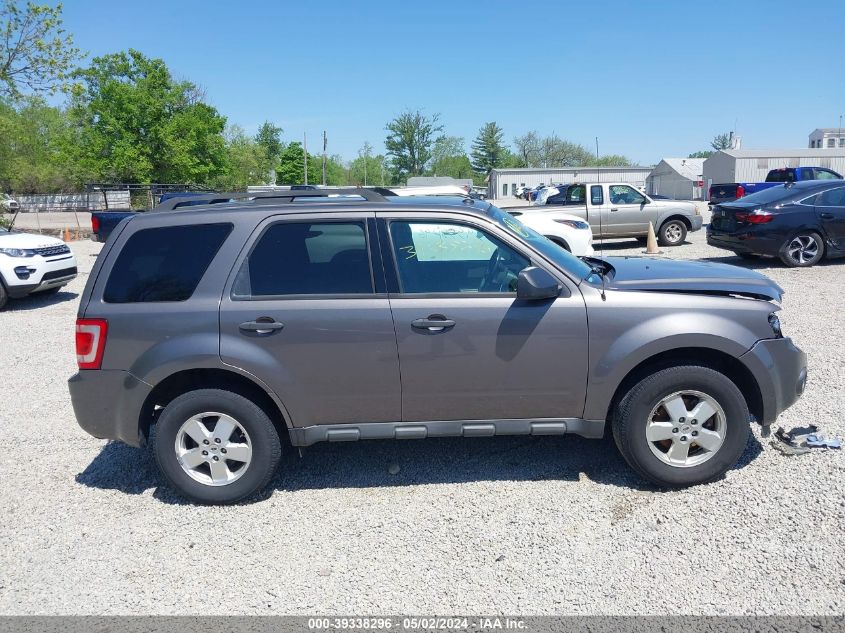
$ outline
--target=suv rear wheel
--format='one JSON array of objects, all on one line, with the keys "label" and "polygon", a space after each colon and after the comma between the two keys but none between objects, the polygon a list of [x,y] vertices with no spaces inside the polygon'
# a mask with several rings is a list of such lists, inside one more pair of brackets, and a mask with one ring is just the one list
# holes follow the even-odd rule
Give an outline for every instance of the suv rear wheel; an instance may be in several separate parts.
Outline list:
[{"label": "suv rear wheel", "polygon": [[612,423],[614,439],[623,456],[633,469],[646,479],[661,486],[677,488],[713,481],[721,476],[737,462],[745,447],[749,432],[749,412],[743,396],[734,383],[724,375],[709,368],[698,366],[679,366],[656,372],[637,383],[624,397],[618,407]]},{"label": "suv rear wheel", "polygon": [[265,487],[277,469],[281,453],[281,444],[277,430],[265,412],[254,403],[240,395],[229,391],[214,389],[203,389],[186,393],[176,398],[165,407],[157,423],[154,448],[157,462],[162,473],[177,491],[193,501],[210,504],[224,504],[235,503]]}]

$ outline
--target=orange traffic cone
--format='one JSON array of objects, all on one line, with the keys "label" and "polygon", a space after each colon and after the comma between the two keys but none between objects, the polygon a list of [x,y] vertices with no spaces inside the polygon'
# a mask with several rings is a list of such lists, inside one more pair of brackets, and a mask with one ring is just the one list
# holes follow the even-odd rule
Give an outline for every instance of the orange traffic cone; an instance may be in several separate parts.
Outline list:
[{"label": "orange traffic cone", "polygon": [[63,237],[63,242],[67,242],[71,241],[70,234],[68,227],[66,226],[64,230]]},{"label": "orange traffic cone", "polygon": [[647,237],[647,247],[644,253],[652,255],[657,255],[663,253],[658,248],[654,226],[650,221],[649,225]]}]

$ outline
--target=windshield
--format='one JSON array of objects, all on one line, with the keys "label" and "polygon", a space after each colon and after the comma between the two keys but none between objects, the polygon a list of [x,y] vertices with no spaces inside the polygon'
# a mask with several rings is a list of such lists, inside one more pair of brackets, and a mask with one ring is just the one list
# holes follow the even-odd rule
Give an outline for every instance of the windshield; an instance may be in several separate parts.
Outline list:
[{"label": "windshield", "polygon": [[498,224],[509,232],[519,237],[571,275],[579,280],[584,279],[593,272],[590,266],[561,247],[555,244],[537,232],[521,223],[518,219],[491,204],[487,212]]}]

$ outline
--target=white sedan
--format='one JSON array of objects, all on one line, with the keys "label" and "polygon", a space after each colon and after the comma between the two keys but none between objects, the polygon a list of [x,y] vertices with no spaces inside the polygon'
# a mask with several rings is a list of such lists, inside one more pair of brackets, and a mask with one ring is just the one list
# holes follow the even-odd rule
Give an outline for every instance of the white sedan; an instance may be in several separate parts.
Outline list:
[{"label": "white sedan", "polygon": [[519,221],[525,225],[543,235],[576,256],[590,256],[594,255],[592,230],[589,223],[578,217],[558,211],[549,211],[547,206],[542,209],[531,209],[525,212],[513,211],[513,215],[518,216]]}]

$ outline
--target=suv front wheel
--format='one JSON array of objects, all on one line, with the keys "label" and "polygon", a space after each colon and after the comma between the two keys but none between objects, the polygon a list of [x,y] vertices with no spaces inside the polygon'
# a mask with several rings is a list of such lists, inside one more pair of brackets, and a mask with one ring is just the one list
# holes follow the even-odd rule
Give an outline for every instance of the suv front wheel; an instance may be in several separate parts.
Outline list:
[{"label": "suv front wheel", "polygon": [[734,383],[724,375],[710,368],[698,366],[678,366],[659,371],[641,380],[621,400],[612,423],[614,439],[621,453],[632,468],[645,478],[661,486],[676,488],[709,482],[719,478],[737,462],[745,448],[749,432],[749,411],[744,398]]},{"label": "suv front wheel", "polygon": [[254,403],[239,394],[220,389],[203,389],[186,393],[176,398],[165,407],[157,423],[154,447],[157,463],[162,473],[178,492],[196,502],[210,504],[228,504],[237,502],[266,486],[277,469],[281,454],[281,444],[277,430],[265,412]]}]

